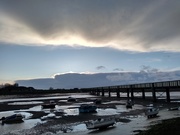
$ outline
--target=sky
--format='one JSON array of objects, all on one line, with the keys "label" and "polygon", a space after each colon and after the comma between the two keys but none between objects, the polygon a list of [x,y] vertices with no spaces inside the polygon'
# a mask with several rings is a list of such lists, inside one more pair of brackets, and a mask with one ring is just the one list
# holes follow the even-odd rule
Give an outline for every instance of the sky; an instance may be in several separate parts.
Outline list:
[{"label": "sky", "polygon": [[148,71],[165,72],[180,71],[180,65],[179,61],[180,57],[180,7],[180,0],[153,0],[149,1],[143,0],[37,0],[1,0],[0,3],[0,84],[9,83],[13,83],[19,80],[24,80],[48,78],[52,78],[58,75],[70,73],[91,74],[101,73],[140,72],[145,70]]}]

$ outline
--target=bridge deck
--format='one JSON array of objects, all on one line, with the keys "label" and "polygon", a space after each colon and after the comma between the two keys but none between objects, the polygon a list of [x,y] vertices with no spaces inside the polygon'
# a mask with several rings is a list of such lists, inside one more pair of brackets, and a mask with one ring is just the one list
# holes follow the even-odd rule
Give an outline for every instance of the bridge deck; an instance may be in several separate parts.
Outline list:
[{"label": "bridge deck", "polygon": [[157,100],[156,92],[165,92],[166,94],[166,101],[169,102],[170,102],[170,92],[180,92],[180,80],[173,80],[173,81],[155,82],[149,83],[131,84],[124,85],[110,86],[100,87],[86,88],[82,90],[89,91],[93,94],[104,96],[107,91],[109,95],[110,98],[112,92],[116,92],[117,93],[117,97],[120,97],[120,93],[127,93],[127,97],[133,99],[135,97],[133,93],[142,92],[142,98],[144,99],[146,98],[145,93],[148,92],[152,92],[152,98],[155,103]]}]

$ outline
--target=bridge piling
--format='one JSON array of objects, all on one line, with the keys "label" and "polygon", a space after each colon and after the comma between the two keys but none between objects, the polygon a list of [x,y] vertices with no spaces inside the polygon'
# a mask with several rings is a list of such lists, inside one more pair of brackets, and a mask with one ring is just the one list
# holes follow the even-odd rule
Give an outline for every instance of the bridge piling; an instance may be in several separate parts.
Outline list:
[{"label": "bridge piling", "polygon": [[111,97],[111,91],[110,87],[108,87],[109,97]]},{"label": "bridge piling", "polygon": [[[165,97],[166,102],[171,102],[173,94],[171,95],[170,91],[171,92],[180,92],[180,80],[176,80],[172,81],[154,82],[147,83],[131,84],[124,85],[112,86],[99,87],[89,88],[85,89],[85,91],[89,91],[90,93],[95,95],[106,96],[111,97],[113,92],[117,94],[115,95],[117,98],[124,97],[121,93],[123,93],[128,94],[124,96],[127,98],[128,100],[129,98],[134,99],[136,98],[136,93],[140,93],[139,92],[143,95],[139,98],[146,99],[150,96],[153,102],[157,102],[158,100],[157,94],[161,92],[162,93],[166,93],[165,95],[161,94],[162,97],[166,96]],[[178,96],[175,96],[176,100],[178,100]],[[147,93],[151,92],[152,94],[150,95]],[[109,95],[106,95],[107,94]]]},{"label": "bridge piling", "polygon": [[153,102],[156,102],[157,98],[156,100],[156,91],[154,87],[154,83],[152,83],[152,90]]},{"label": "bridge piling", "polygon": [[169,88],[166,88],[166,101],[169,102],[170,102],[170,93]]},{"label": "bridge piling", "polygon": [[102,92],[102,96],[104,97],[104,91],[103,87],[101,88]]},{"label": "bridge piling", "polygon": [[134,100],[134,93],[132,85],[130,87],[131,96],[131,100]]},{"label": "bridge piling", "polygon": [[129,89],[127,89],[127,97],[129,100]]},{"label": "bridge piling", "polygon": [[142,89],[142,99],[145,99],[145,91],[146,90]]},{"label": "bridge piling", "polygon": [[116,91],[117,93],[117,98],[120,98],[119,86]]}]

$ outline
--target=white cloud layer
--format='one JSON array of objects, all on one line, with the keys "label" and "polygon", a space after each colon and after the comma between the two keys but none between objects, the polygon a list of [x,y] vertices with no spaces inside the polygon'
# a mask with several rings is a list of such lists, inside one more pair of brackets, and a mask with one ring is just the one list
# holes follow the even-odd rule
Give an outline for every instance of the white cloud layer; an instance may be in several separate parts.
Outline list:
[{"label": "white cloud layer", "polygon": [[106,73],[96,73],[90,74],[84,73],[78,74],[80,73],[74,73],[58,74],[56,75],[52,78],[48,78],[25,80],[20,80],[16,81],[19,85],[32,87],[40,89],[49,89],[50,87],[57,88],[63,88],[67,89],[76,88],[88,88],[97,87],[110,86],[128,84],[144,83],[149,82],[155,82],[166,81],[179,80],[180,78],[180,71],[162,72],[160,72],[152,70],[150,72],[149,68],[145,67],[143,71],[137,72],[126,72]]},{"label": "white cloud layer", "polygon": [[131,0],[126,1],[124,0],[37,0],[31,0],[27,1],[17,0],[2,0],[0,3],[0,42],[34,45],[48,45],[46,44],[59,45],[65,44],[74,46],[77,45],[96,47],[110,47],[123,50],[138,51],[180,51],[179,41],[180,43],[180,16],[179,18],[180,10],[180,0],[153,0],[149,1],[135,0],[137,1]]}]

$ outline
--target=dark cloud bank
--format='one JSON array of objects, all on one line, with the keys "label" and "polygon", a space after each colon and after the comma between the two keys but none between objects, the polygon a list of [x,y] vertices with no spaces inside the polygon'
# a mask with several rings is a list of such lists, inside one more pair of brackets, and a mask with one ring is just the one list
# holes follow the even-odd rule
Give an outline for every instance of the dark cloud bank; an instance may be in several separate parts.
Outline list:
[{"label": "dark cloud bank", "polygon": [[112,42],[116,43],[116,47],[121,49],[126,48],[132,49],[140,46],[146,50],[172,50],[176,51],[179,49],[179,45],[180,27],[179,28],[180,20],[179,16],[180,12],[180,0],[2,0],[0,3],[0,9],[3,11],[3,15],[7,16],[21,24],[25,25],[35,33],[45,40],[52,40],[58,38],[62,36],[72,35],[76,36],[81,37],[86,40],[94,43],[107,44]]},{"label": "dark cloud bank", "polygon": [[20,85],[27,86],[36,88],[41,89],[49,89],[50,87],[57,88],[63,88],[67,89],[72,88],[86,88],[104,86],[109,86],[125,84],[132,84],[139,83],[152,82],[163,81],[176,80],[180,79],[180,71],[166,72],[161,72],[153,71],[155,70],[149,71],[142,70],[139,72],[130,72],[122,73],[124,72],[114,73],[106,73],[88,74],[70,73],[58,75],[55,76],[55,78],[38,79],[26,80],[21,80],[15,81]]}]

